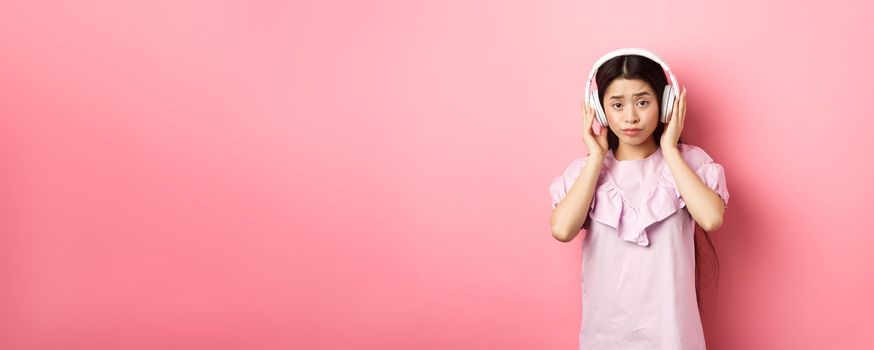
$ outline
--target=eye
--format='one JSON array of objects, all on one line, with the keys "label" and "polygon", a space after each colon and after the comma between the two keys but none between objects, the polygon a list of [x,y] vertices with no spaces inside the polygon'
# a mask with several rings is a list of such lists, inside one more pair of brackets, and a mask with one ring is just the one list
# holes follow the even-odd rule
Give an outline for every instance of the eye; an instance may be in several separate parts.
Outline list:
[{"label": "eye", "polygon": [[643,103],[645,105],[649,104],[647,103],[649,102],[645,100],[641,100],[640,102],[639,100],[639,103]]},{"label": "eye", "polygon": [[619,103],[615,103],[610,106],[613,106],[613,108],[617,109],[621,107],[615,107],[618,105],[622,105]]}]

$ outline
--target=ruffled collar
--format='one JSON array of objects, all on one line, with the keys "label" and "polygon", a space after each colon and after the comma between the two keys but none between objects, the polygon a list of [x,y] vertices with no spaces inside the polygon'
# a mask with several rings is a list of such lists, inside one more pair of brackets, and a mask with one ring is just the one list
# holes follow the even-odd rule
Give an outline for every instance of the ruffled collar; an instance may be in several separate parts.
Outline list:
[{"label": "ruffled collar", "polygon": [[655,152],[645,158],[641,159],[631,160],[620,160],[616,159],[614,154],[614,150],[610,150],[610,151],[606,153],[605,161],[609,162],[611,165],[617,163],[635,163],[653,161],[659,160],[656,158],[663,158],[663,153],[659,147]]},{"label": "ruffled collar", "polygon": [[[681,199],[672,176],[660,149],[646,158],[638,160],[616,160],[611,151],[607,153],[604,165],[601,170],[595,195],[596,204],[589,215],[591,219],[609,226],[617,231],[621,239],[643,246],[649,246],[649,241],[646,229],[650,225],[666,218],[684,207],[685,203]],[[618,164],[626,162],[655,162],[655,168],[659,169],[655,183],[650,188],[641,204],[635,205],[629,202],[616,183],[609,170]]]}]

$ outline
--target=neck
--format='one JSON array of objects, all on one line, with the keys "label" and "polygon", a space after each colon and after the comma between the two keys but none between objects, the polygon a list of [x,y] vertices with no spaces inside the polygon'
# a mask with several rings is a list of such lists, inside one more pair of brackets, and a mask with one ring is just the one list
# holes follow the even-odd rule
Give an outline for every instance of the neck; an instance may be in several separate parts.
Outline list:
[{"label": "neck", "polygon": [[614,152],[614,158],[618,160],[640,160],[648,157],[658,150],[658,146],[653,138],[648,138],[646,141],[638,145],[631,145],[620,142],[617,148]]}]

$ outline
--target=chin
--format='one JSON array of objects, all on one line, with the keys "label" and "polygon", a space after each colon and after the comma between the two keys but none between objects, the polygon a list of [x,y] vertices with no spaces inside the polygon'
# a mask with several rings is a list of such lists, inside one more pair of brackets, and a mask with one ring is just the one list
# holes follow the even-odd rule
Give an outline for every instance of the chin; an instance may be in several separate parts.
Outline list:
[{"label": "chin", "polygon": [[644,143],[645,139],[641,139],[637,140],[633,139],[620,139],[621,142],[627,145],[632,146],[638,146]]},{"label": "chin", "polygon": [[621,142],[625,143],[626,144],[635,146],[639,145],[652,138],[652,133],[651,133],[646,136],[642,136],[630,137],[623,134],[622,134],[620,130],[620,134],[616,134]]}]

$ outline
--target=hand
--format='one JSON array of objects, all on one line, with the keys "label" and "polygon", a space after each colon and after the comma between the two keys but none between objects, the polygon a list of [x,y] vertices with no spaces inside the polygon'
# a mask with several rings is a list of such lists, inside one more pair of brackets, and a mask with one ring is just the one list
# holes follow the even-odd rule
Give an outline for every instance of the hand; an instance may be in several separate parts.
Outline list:
[{"label": "hand", "polygon": [[599,136],[594,134],[593,126],[593,122],[595,118],[595,112],[592,106],[590,106],[587,101],[585,104],[581,103],[582,114],[583,118],[583,139],[589,152],[589,156],[593,156],[604,157],[609,149],[607,137],[608,132],[606,127],[601,127]]},{"label": "hand", "polygon": [[685,119],[686,105],[685,96],[686,98],[686,88],[683,87],[678,98],[674,99],[674,104],[670,118],[665,128],[660,140],[660,146],[662,150],[673,150],[677,149],[677,143],[681,135]]}]

